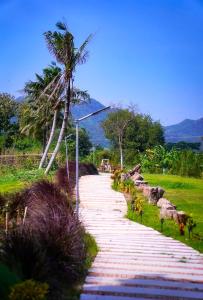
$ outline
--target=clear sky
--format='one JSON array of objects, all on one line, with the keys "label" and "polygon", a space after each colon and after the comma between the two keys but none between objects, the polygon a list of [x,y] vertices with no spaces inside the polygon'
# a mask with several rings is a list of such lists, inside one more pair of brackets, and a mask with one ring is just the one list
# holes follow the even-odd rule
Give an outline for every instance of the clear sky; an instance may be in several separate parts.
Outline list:
[{"label": "clear sky", "polygon": [[34,78],[34,72],[38,73],[53,60],[46,47],[43,35],[45,31],[54,29],[56,21],[64,19],[68,25],[70,30],[76,36],[76,46],[80,44],[90,33],[95,33],[94,37],[89,46],[90,54],[88,62],[84,66],[79,66],[76,76],[76,85],[82,89],[88,90],[91,96],[104,104],[121,103],[125,105],[132,103],[137,104],[140,112],[149,113],[156,120],[160,120],[163,125],[167,125],[179,122],[186,118],[197,119],[203,116],[203,0],[197,0],[61,0],[0,0],[0,91],[8,92],[18,96],[26,81]]}]

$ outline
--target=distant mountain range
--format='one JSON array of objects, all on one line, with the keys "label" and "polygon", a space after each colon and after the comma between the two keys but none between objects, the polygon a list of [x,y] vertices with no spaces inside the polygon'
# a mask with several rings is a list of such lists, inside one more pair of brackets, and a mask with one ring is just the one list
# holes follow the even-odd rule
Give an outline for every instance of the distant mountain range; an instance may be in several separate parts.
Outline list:
[{"label": "distant mountain range", "polygon": [[[166,142],[171,142],[175,143],[180,141],[191,142],[200,142],[203,135],[203,118],[196,120],[186,119],[180,123],[164,127],[165,137]],[[104,132],[101,126],[101,122],[107,118],[109,111],[105,111],[97,115],[89,118],[85,120],[80,123],[80,127],[84,127],[87,131],[93,144],[95,145],[99,144],[105,147],[109,147],[109,141],[105,137]],[[101,103],[94,99],[90,99],[89,103],[86,103],[75,105],[71,108],[73,119],[77,119],[81,117],[103,108],[106,107]],[[23,101],[23,96],[16,99],[19,102]]]},{"label": "distant mountain range", "polygon": [[[196,120],[187,119],[177,124],[163,127],[164,129],[166,142],[171,142],[175,143],[180,141],[191,142],[200,142],[203,135],[203,118]],[[108,140],[105,138],[103,130],[100,125],[103,120],[108,116],[108,112],[104,112],[96,116],[90,118],[85,121],[81,122],[81,126],[85,128],[88,131],[92,141],[95,144],[100,144],[104,146],[108,146],[109,144]],[[104,105],[92,98],[89,103],[80,105],[73,106],[72,113],[74,118],[79,118],[85,115],[104,107]]]},{"label": "distant mountain range", "polygon": [[201,118],[197,120],[186,119],[183,121],[177,124],[169,126],[165,126],[164,128],[165,132],[165,138],[166,142],[171,142],[175,143],[180,141],[191,142],[199,142],[201,141],[201,137],[203,137],[203,118]]}]

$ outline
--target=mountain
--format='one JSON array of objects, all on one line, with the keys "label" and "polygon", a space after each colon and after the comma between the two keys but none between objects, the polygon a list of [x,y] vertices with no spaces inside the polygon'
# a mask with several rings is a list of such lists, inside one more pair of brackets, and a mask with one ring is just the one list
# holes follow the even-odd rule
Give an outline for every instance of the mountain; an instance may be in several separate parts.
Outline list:
[{"label": "mountain", "polygon": [[[100,145],[104,147],[108,147],[109,145],[109,141],[105,137],[104,132],[101,126],[101,122],[106,119],[108,115],[108,111],[104,111],[83,121],[80,122],[80,127],[82,127],[86,129],[90,137],[91,142],[96,146],[96,145]],[[73,119],[77,119],[87,115],[91,113],[101,109],[105,107],[105,106],[96,100],[94,99],[89,99],[91,100],[87,103],[78,104],[73,106],[72,105],[71,111],[73,118]]]},{"label": "mountain", "polygon": [[[165,138],[166,142],[170,142],[175,143],[180,141],[191,142],[200,142],[203,135],[203,118],[196,120],[186,119],[180,123],[164,127]],[[95,145],[99,144],[104,147],[109,147],[109,141],[105,137],[104,132],[101,126],[101,122],[107,118],[109,111],[113,110],[109,110],[98,114],[98,115],[89,118],[85,120],[80,122],[80,127],[84,127],[87,131],[93,144]],[[105,107],[102,103],[94,99],[90,99],[89,103],[83,103],[72,106],[71,111],[73,119],[77,119],[81,117],[89,114]],[[18,97],[16,100],[19,102],[23,101],[23,97]]]},{"label": "mountain", "polygon": [[201,118],[197,120],[186,119],[178,124],[167,126],[164,127],[165,135],[166,142],[176,142],[180,141],[191,142],[200,142],[203,135],[203,118]]}]

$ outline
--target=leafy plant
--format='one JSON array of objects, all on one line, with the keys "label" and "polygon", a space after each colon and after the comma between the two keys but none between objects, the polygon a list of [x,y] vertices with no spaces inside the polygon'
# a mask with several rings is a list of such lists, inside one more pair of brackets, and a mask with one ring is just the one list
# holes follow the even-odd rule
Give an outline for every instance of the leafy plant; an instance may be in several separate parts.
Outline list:
[{"label": "leafy plant", "polygon": [[190,240],[191,234],[193,234],[193,230],[196,226],[197,225],[195,221],[194,221],[192,217],[189,217],[187,221],[187,225],[189,237]]},{"label": "leafy plant", "polygon": [[48,293],[48,285],[47,283],[43,283],[37,282],[33,280],[26,280],[26,281],[19,283],[18,283],[12,287],[11,292],[9,296],[9,300],[45,300],[47,299],[46,296]]}]

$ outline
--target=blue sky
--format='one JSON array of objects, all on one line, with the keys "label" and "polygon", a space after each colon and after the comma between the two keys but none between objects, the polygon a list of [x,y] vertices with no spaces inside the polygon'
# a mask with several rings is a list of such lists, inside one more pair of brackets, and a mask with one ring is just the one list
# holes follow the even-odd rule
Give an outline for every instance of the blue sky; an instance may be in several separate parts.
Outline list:
[{"label": "blue sky", "polygon": [[94,37],[89,46],[90,54],[89,60],[85,65],[79,66],[75,76],[75,81],[78,87],[89,91],[90,95],[104,104],[121,103],[125,105],[132,103],[136,104],[140,112],[149,113],[156,120],[160,120],[163,125],[167,125],[179,122],[186,118],[196,119],[203,116],[203,0],[197,0],[71,0],[0,0],[0,91],[8,92],[18,96],[26,81],[34,78],[34,72],[38,73],[53,60],[46,47],[43,35],[46,30],[54,30],[56,21],[64,19],[68,25],[70,30],[76,36],[76,46],[80,44],[90,33],[94,33]]}]

